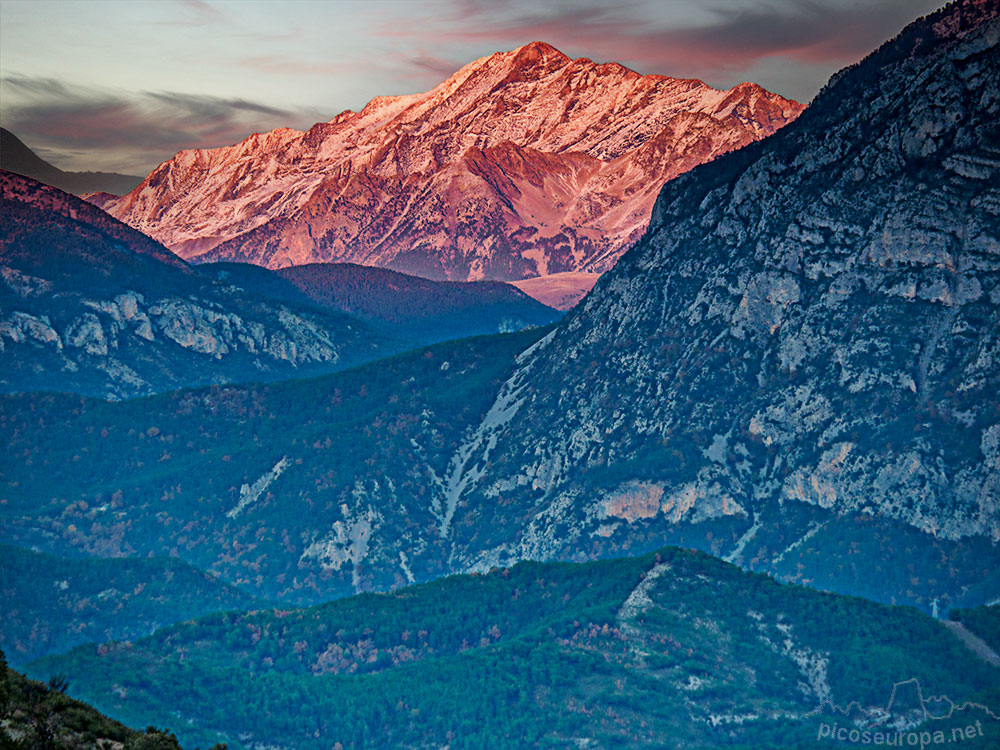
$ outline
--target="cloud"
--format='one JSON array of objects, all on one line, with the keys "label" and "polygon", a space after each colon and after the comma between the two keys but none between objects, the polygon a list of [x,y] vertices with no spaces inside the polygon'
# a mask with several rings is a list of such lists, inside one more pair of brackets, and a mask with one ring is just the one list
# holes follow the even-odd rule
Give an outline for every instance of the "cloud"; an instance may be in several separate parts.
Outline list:
[{"label": "cloud", "polygon": [[429,73],[436,82],[448,78],[463,66],[467,61],[458,61],[431,55],[421,49],[413,52],[405,53],[398,57],[401,70],[407,71],[410,78],[425,78]]},{"label": "cloud", "polygon": [[[434,0],[373,3],[254,5],[260,13],[234,14],[232,5],[194,0],[177,0],[169,5],[138,4],[144,10],[155,9],[147,28],[168,17],[137,55],[106,60],[92,70],[150,74],[118,76],[119,86],[69,86],[67,79],[102,80],[73,54],[47,55],[68,65],[56,78],[13,74],[33,64],[28,57],[13,65],[7,58],[0,85],[0,122],[64,169],[98,169],[144,173],[180,149],[213,147],[235,143],[251,133],[283,126],[305,128],[347,106],[356,108],[375,95],[430,89],[476,57],[543,39],[570,55],[623,63],[641,72],[700,78],[720,87],[751,79],[782,94],[808,101],[833,71],[860,58],[921,13],[932,11],[940,0],[616,0]],[[203,90],[224,94],[238,84],[241,96],[198,96],[184,91],[205,79]],[[309,101],[326,109],[259,104],[268,101]],[[50,36],[40,36],[38,45],[55,45]],[[114,19],[104,19],[103,25],[114,29]]]},{"label": "cloud", "polygon": [[[122,92],[94,87],[71,87],[56,79],[10,75],[1,79],[5,105],[2,114],[3,125],[65,169],[119,171],[145,174],[158,163],[181,149],[215,147],[238,142],[250,134],[285,126],[305,128],[326,117],[316,111],[282,109],[242,99],[159,91]],[[86,164],[79,161],[79,154],[87,154]]]},{"label": "cloud", "polygon": [[181,12],[179,16],[167,21],[160,21],[162,25],[183,26],[204,26],[225,21],[225,15],[216,7],[204,0],[175,0],[175,4]]},{"label": "cloud", "polygon": [[[801,62],[842,64],[853,61],[874,49],[912,20],[920,3],[913,0],[891,0],[859,6],[847,6],[821,0],[794,0],[777,5],[763,4],[715,9],[715,22],[692,28],[626,32],[627,42],[637,41],[642,45],[640,54],[655,56],[658,52],[668,58],[686,59],[700,65],[710,65],[716,60],[731,66],[747,66],[764,57],[785,56]],[[932,8],[937,6],[938,0],[924,4]]]},{"label": "cloud", "polygon": [[766,58],[781,57],[803,64],[829,66],[831,72],[858,59],[895,34],[918,15],[935,9],[941,0],[883,0],[877,3],[859,3],[846,0],[728,0],[720,0],[698,7],[698,21],[692,21],[691,7],[673,15],[686,19],[671,23],[670,6],[637,2],[613,4],[588,0],[539,7],[537,3],[488,3],[477,0],[451,0],[450,12],[427,24],[405,27],[384,22],[379,31],[385,36],[422,38],[440,48],[455,43],[493,42],[506,49],[535,40],[547,41],[573,54],[578,50],[601,60],[622,62],[646,73],[706,77],[749,70]]}]

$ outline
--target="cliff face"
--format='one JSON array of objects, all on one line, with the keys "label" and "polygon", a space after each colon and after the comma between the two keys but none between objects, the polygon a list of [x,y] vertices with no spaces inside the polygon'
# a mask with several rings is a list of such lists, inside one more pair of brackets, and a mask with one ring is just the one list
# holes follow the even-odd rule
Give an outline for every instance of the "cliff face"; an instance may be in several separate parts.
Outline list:
[{"label": "cliff face", "polygon": [[605,270],[643,232],[660,185],[690,168],[771,133],[799,115],[802,106],[747,83],[722,92],[697,81],[640,75],[619,65],[572,60],[545,43],[534,43],[472,62],[429,93],[373,99],[361,112],[346,112],[303,133],[286,129],[251,137],[234,147],[182,152],[158,168],[131,194],[101,203],[109,212],[187,258],[246,261],[274,268],[322,261],[349,261],[449,279],[514,279],[564,271]]},{"label": "cliff face", "polygon": [[718,544],[720,554],[762,566],[778,565],[789,542],[830,533],[808,525],[781,543],[775,532],[806,511],[820,524],[849,513],[893,520],[940,539],[1000,538],[1000,28],[996,1],[957,2],[914,24],[855,67],[838,73],[799,121],[769,138],[667,183],[657,201],[649,231],[550,336],[527,354],[498,397],[494,413],[469,440],[454,520],[476,517],[475,528],[503,528],[487,547],[471,531],[454,539],[467,566],[478,569],[520,558],[570,555],[596,547],[626,547],[688,525],[729,520],[746,530],[737,543]]}]

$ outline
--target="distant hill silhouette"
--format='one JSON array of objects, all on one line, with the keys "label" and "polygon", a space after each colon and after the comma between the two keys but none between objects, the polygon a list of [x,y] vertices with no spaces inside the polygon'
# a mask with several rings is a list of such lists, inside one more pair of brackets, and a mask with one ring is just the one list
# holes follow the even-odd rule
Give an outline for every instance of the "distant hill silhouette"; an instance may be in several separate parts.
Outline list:
[{"label": "distant hill silhouette", "polygon": [[469,336],[518,330],[527,326],[543,326],[560,319],[560,312],[540,302],[507,283],[494,281],[454,282],[435,281],[386,269],[352,264],[311,264],[289,267],[273,271],[251,264],[223,262],[199,265],[197,269],[220,281],[230,283],[263,296],[298,303],[309,303],[356,317],[378,330],[425,343]]},{"label": "distant hill silhouette", "polygon": [[130,191],[143,180],[139,176],[100,172],[66,172],[47,162],[36,154],[13,133],[5,128],[0,128],[0,168],[20,175],[29,177],[67,192],[79,195],[96,192],[103,192],[121,195]]}]

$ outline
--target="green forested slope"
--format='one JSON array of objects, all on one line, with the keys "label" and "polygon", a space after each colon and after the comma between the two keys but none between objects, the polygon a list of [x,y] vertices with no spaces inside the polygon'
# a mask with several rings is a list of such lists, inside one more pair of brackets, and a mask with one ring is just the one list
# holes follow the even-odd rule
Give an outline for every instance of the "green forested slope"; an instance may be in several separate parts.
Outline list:
[{"label": "green forested slope", "polygon": [[[142,725],[152,717],[168,717],[183,742],[249,747],[259,743],[288,748],[485,747],[813,747],[822,716],[809,715],[827,698],[837,705],[885,706],[895,683],[916,678],[928,693],[957,700],[1000,686],[1000,673],[975,657],[941,624],[917,612],[777,583],[698,553],[669,548],[648,556],[579,564],[527,562],[485,575],[452,577],[386,594],[366,594],[306,609],[219,614],[167,628],[137,643],[85,647],[32,664],[35,673],[64,672],[96,706],[127,722]],[[955,720],[990,718],[971,709]]]},{"label": "green forested slope", "polygon": [[60,554],[112,556],[174,556],[261,596],[308,604],[361,590],[388,588],[450,572],[448,540],[439,533],[442,483],[463,434],[482,419],[513,366],[515,357],[546,332],[541,329],[448,342],[321,378],[254,385],[192,389],[114,404],[60,393],[0,396],[0,429],[7,438],[0,452],[0,541]]},{"label": "green forested slope", "polygon": [[[0,650],[0,747],[4,750],[181,750],[174,734],[150,726],[143,732],[131,729],[118,722],[103,715],[92,707],[67,695],[68,686],[64,676],[55,675],[46,683],[30,680],[23,675],[7,667],[4,653]],[[211,750],[226,750],[225,745],[216,745]]]}]

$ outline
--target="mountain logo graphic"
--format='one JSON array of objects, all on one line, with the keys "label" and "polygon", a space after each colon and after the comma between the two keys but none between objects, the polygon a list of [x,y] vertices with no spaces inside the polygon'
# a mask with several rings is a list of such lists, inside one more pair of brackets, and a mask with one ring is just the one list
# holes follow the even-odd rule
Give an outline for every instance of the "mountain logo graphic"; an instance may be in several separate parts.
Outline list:
[{"label": "mountain logo graphic", "polygon": [[[828,699],[822,701],[818,707],[804,716],[809,718],[826,714],[839,714],[855,723],[870,728],[889,726],[896,728],[909,728],[930,720],[949,720],[959,713],[969,710],[980,711],[995,721],[1000,721],[1000,716],[983,704],[969,701],[957,703],[945,695],[926,695],[917,677],[894,683],[888,702],[884,707],[865,708],[855,700],[842,707]],[[901,720],[905,723],[905,727],[896,727]]]}]

